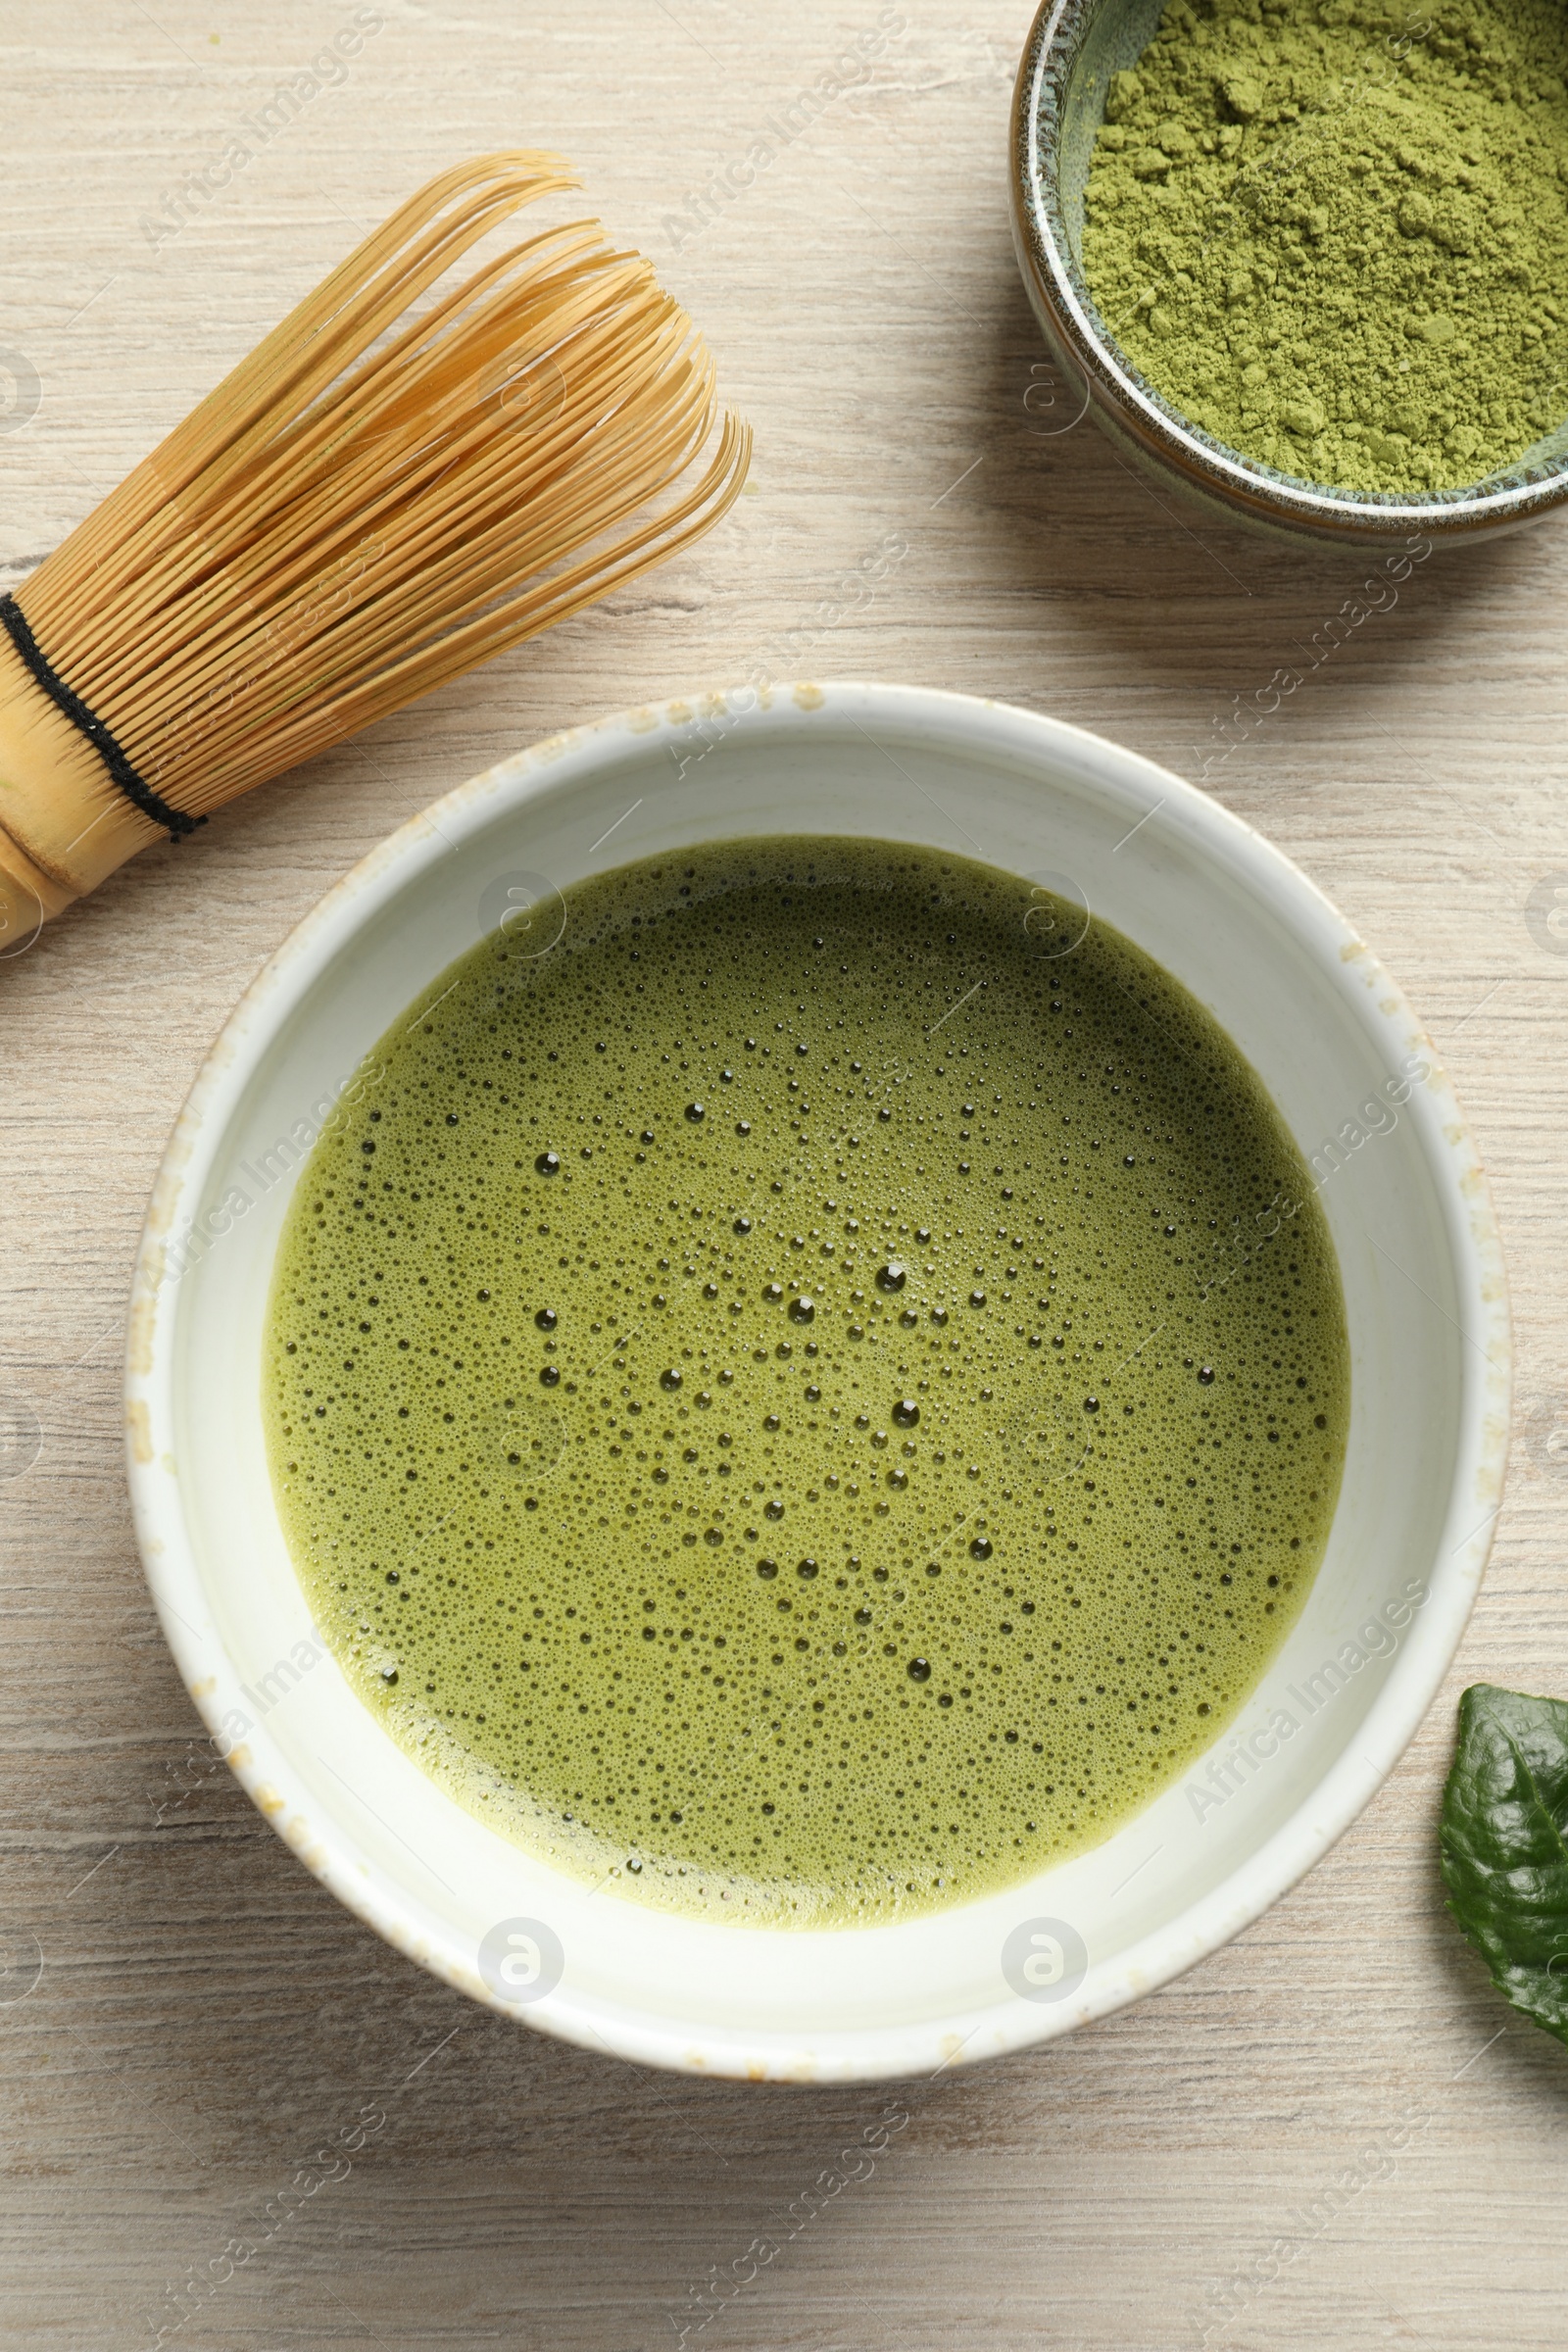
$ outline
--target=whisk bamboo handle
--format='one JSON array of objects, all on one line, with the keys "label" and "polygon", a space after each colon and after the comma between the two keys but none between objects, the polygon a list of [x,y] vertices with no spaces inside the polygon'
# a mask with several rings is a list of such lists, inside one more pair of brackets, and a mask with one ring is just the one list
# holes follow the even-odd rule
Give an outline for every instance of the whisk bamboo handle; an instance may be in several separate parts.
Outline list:
[{"label": "whisk bamboo handle", "polygon": [[520,152],[473,159],[433,180],[349,256],[35,571],[0,611],[0,956],[164,833],[186,834],[213,808],[582,608],[691,543],[723,515],[745,482],[749,429],[717,409],[710,357],[642,257],[612,248],[592,220],[545,229],[422,303],[454,264],[519,208],[576,183],[555,157]]},{"label": "whisk bamboo handle", "polygon": [[93,745],[35,686],[11,643],[0,637],[0,954],[13,950],[132,856],[160,837],[160,830],[113,785]]}]

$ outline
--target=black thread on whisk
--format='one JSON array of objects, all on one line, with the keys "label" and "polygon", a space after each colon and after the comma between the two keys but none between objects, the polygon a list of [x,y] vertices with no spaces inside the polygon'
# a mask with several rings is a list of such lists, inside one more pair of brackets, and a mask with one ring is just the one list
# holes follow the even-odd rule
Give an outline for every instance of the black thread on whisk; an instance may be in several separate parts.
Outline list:
[{"label": "black thread on whisk", "polygon": [[106,724],[91,710],[54,668],[38,645],[29,624],[13,594],[0,595],[0,619],[30,677],[95,749],[112,778],[140,812],[167,830],[171,838],[176,841],[207,821],[205,816],[194,818],[164,801],[142,778]]}]

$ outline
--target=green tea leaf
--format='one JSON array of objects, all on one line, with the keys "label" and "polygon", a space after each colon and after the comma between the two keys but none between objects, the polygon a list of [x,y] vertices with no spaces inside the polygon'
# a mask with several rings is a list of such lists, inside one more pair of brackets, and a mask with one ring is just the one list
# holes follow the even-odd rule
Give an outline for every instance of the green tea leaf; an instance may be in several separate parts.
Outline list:
[{"label": "green tea leaf", "polygon": [[1441,1833],[1442,1866],[1451,1908],[1507,1999],[1544,2029],[1568,2043],[1568,1703],[1481,1684],[1464,1691],[1459,1710],[1459,1746],[1446,1787]]}]

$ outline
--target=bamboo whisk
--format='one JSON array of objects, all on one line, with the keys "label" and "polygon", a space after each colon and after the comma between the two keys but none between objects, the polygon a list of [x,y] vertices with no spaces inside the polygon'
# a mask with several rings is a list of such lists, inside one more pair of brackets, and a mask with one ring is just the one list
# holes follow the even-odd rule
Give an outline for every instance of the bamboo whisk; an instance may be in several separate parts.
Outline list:
[{"label": "bamboo whisk", "polygon": [[163,832],[180,836],[227,801],[587,605],[695,540],[723,514],[744,484],[751,433],[728,412],[718,423],[711,361],[688,318],[640,256],[612,249],[596,222],[577,221],[520,242],[411,316],[448,268],[522,205],[578,184],[555,157],[520,152],[478,159],[446,172],[414,197],[302,303],[0,608],[0,953],[12,948]]}]

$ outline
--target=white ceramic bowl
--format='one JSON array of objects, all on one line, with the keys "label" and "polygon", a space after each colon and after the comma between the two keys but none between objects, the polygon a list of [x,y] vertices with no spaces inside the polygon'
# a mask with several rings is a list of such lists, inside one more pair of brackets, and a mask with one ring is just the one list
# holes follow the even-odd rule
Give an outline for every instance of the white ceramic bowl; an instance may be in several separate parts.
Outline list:
[{"label": "white ceramic bowl", "polygon": [[[1237,1934],[1317,1860],[1379,1788],[1418,1725],[1453,1654],[1481,1575],[1500,1495],[1507,1424],[1509,1338],[1502,1265],[1483,1172],[1451,1093],[1404,1001],[1340,915],[1277,851],[1192,787],[1106,742],[1019,710],[923,690],[848,685],[735,694],[631,712],[546,742],[463,786],[373,853],[325,898],[249,989],[195,1083],[158,1179],[137,1271],[126,1378],[130,1474],[141,1548],[167,1635],[197,1704],[246,1790],[322,1883],[400,1949],[466,1992],[563,2037],[641,2061],[740,2079],[844,2081],[929,2071],[1045,2040],[1166,1982]],[[1191,988],[1248,1054],[1319,1176],[1348,1306],[1353,1387],[1348,1465],[1327,1555],[1303,1611],[1266,1681],[1203,1762],[1098,1849],[997,1895],[891,1927],[794,1933],[695,1923],[579,1884],[523,1853],[449,1798],[389,1740],[315,1637],[272,1504],[260,1414],[261,1339],[273,1253],[302,1152],[365,1053],[420,987],[491,925],[518,874],[563,885],[614,863],[703,841],[783,831],[859,835],[959,850],[1024,876],[1060,875]]]}]

